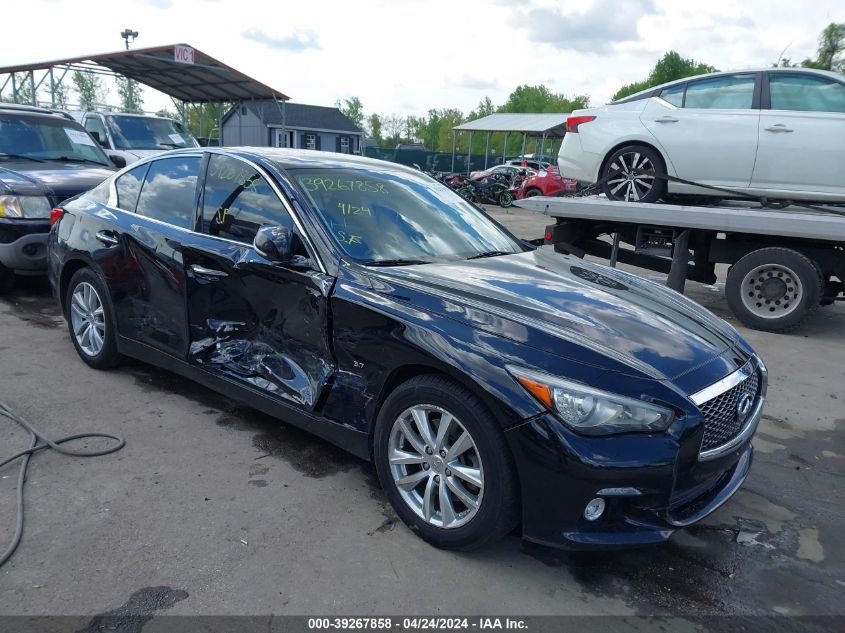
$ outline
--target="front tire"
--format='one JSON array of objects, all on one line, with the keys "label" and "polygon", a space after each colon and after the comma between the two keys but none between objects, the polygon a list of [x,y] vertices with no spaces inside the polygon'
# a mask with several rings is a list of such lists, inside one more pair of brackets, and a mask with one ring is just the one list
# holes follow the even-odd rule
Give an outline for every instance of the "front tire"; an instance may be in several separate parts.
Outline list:
[{"label": "front tire", "polygon": [[606,162],[601,175],[603,182],[602,189],[609,200],[650,203],[655,202],[665,194],[667,189],[667,182],[653,174],[665,172],[665,164],[661,156],[654,150],[648,147],[639,145],[632,145],[621,148],[612,154]]},{"label": "front tire", "polygon": [[729,306],[742,323],[754,329],[773,332],[784,332],[795,328],[815,311],[820,305],[823,285],[820,270],[814,262],[798,251],[779,247],[758,249],[746,255],[729,269],[726,281],[725,293]]},{"label": "front tire", "polygon": [[380,482],[397,514],[409,527],[430,544],[443,549],[470,550],[495,542],[514,528],[519,518],[518,489],[515,468],[501,430],[495,424],[485,405],[471,392],[441,376],[426,375],[412,378],[395,389],[388,397],[378,414],[374,438],[374,459]]},{"label": "front tire", "polygon": [[89,268],[81,268],[71,278],[65,299],[65,313],[72,342],[81,359],[90,366],[97,369],[106,369],[114,367],[120,362],[121,356],[117,350],[113,313],[105,285],[96,272]]},{"label": "front tire", "polygon": [[514,199],[513,195],[508,191],[503,191],[499,197],[499,205],[504,208],[507,208],[513,205]]}]

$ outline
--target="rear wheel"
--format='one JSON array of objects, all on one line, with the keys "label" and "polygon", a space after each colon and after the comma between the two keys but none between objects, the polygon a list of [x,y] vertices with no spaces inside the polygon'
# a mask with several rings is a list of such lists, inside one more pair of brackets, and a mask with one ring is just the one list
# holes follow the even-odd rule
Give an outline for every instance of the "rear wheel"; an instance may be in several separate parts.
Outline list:
[{"label": "rear wheel", "polygon": [[450,549],[474,549],[496,541],[512,529],[518,522],[518,491],[514,465],[501,430],[495,426],[487,409],[472,393],[443,377],[428,375],[414,378],[402,384],[391,393],[379,412],[374,436],[374,458],[380,481],[397,513],[410,528],[434,546]]},{"label": "rear wheel", "polygon": [[530,188],[525,192],[524,197],[528,198],[529,197],[534,197],[542,195],[542,193],[540,189],[535,187],[531,187],[533,188]]},{"label": "rear wheel", "polygon": [[65,302],[65,310],[70,336],[78,354],[89,366],[99,369],[106,369],[116,366],[122,357],[117,350],[114,322],[108,295],[104,284],[96,272],[89,268],[82,268],[75,273],[69,282]]},{"label": "rear wheel", "polygon": [[822,278],[815,263],[800,252],[784,248],[772,247],[760,249],[746,255],[730,268],[726,282],[726,298],[734,314],[748,327],[771,332],[783,332],[795,328],[819,307],[822,293]]},{"label": "rear wheel", "polygon": [[631,145],[620,149],[613,153],[605,164],[601,177],[604,181],[602,189],[608,199],[635,202],[655,202],[666,193],[666,180],[656,177],[655,173],[665,173],[665,165],[659,154],[654,150],[645,146]]},{"label": "rear wheel", "polygon": [[0,294],[5,294],[9,292],[13,289],[15,281],[15,276],[14,271],[0,264]]}]

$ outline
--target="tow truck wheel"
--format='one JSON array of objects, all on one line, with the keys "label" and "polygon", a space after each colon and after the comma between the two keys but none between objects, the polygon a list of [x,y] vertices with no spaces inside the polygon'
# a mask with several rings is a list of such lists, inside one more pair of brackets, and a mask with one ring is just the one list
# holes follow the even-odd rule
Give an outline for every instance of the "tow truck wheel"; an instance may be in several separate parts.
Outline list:
[{"label": "tow truck wheel", "polygon": [[786,248],[772,247],[756,250],[746,255],[729,269],[726,284],[726,298],[731,309],[741,322],[754,329],[773,332],[784,332],[795,328],[819,307],[822,293],[822,278],[815,263],[800,252]]},{"label": "tow truck wheel", "polygon": [[15,277],[14,271],[0,264],[0,295],[5,294],[11,291],[14,285]]}]

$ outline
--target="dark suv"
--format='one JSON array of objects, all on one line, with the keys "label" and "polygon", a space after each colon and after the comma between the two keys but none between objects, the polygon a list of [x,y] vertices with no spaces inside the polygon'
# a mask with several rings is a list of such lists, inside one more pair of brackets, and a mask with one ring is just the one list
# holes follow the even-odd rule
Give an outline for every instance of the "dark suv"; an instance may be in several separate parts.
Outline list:
[{"label": "dark suv", "polygon": [[28,106],[0,104],[0,294],[12,288],[15,274],[38,274],[46,271],[46,244],[51,210],[62,202],[99,184],[114,171],[112,162],[86,131],[70,117],[59,112]]}]

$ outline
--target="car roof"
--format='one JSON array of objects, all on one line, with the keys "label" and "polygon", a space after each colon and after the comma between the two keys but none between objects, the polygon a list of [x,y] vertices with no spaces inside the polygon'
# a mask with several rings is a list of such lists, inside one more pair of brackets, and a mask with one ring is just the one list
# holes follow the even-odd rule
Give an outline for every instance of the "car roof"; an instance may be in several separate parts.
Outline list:
[{"label": "car roof", "polygon": [[832,71],[818,69],[798,67],[766,67],[760,68],[741,69],[715,72],[686,77],[646,89],[610,103],[617,104],[640,100],[657,94],[664,88],[694,80],[742,74],[765,72],[782,74],[795,73],[809,73],[834,79],[841,82],[845,80],[845,75]]},{"label": "car roof", "polygon": [[63,111],[23,104],[7,103],[0,103],[0,111],[7,111],[17,113],[35,115],[42,115],[49,116],[54,118],[58,117],[75,122],[75,119],[68,113]]},{"label": "car roof", "polygon": [[290,168],[326,167],[333,168],[358,168],[377,167],[383,169],[389,166],[390,170],[419,174],[419,170],[396,163],[357,155],[313,150],[264,147],[205,147],[203,148],[192,148],[196,151],[200,149],[211,153],[230,153],[239,155],[243,157],[257,157],[273,163],[285,169]]}]

